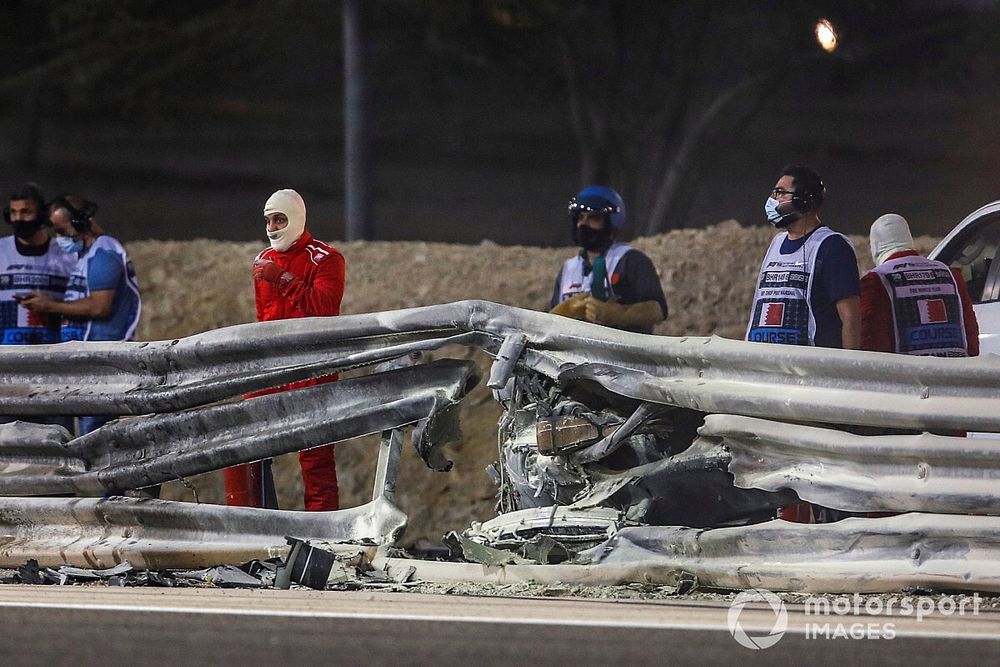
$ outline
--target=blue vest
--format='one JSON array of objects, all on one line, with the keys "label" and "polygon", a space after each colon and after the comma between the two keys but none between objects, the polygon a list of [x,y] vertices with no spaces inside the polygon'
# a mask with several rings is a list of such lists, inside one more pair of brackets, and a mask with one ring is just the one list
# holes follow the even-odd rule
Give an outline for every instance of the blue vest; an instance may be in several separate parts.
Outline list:
[{"label": "blue vest", "polygon": [[91,294],[91,286],[88,279],[89,263],[98,251],[110,253],[121,266],[120,277],[116,286],[111,311],[108,317],[99,320],[81,319],[68,319],[63,325],[62,340],[109,341],[132,340],[141,314],[141,301],[134,267],[121,243],[107,235],[100,235],[79,259],[70,277],[65,296],[67,302],[81,299]]}]

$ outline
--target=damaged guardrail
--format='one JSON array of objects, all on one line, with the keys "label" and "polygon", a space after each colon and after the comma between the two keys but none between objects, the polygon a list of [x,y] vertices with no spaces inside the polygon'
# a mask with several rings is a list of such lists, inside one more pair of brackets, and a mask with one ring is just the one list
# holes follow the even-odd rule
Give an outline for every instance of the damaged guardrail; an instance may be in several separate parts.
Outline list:
[{"label": "damaged guardrail", "polygon": [[382,556],[372,563],[379,568],[398,568],[410,563],[414,578],[442,582],[466,581],[501,584],[530,581],[543,584],[620,585],[634,582],[685,589],[734,590],[762,588],[774,591],[821,593],[924,590],[1000,592],[1000,517],[908,514],[879,519],[853,518],[829,524],[798,524],[779,520],[746,526],[706,529],[671,526],[624,527],[602,544],[580,554],[574,562],[554,565],[525,564],[447,563],[408,560]]},{"label": "damaged guardrail", "polygon": [[126,561],[139,568],[154,569],[198,568],[288,555],[287,535],[318,542],[367,542],[373,544],[392,544],[405,527],[406,515],[384,497],[357,507],[327,512],[286,511],[118,497],[105,499],[83,498],[36,498],[0,497],[0,567],[13,568],[35,558],[42,567],[70,566],[104,568]]},{"label": "damaged guardrail", "polygon": [[828,524],[801,524],[779,521],[730,528],[700,529],[677,527],[644,527],[623,529],[604,544],[594,548],[581,559],[594,567],[615,570],[623,580],[643,580],[673,584],[683,572],[693,574],[702,588],[728,589],[763,588],[770,590],[813,592],[874,592],[903,589],[1000,591],[1000,517],[943,515],[914,513],[884,518],[854,518]]},{"label": "damaged guardrail", "polygon": [[[720,588],[759,585],[778,590],[838,590],[887,590],[907,584],[992,590],[996,580],[992,531],[998,518],[926,514],[809,526],[763,521],[782,505],[803,498],[835,509],[946,512],[996,512],[1000,488],[992,460],[1000,441],[967,442],[936,436],[852,436],[831,427],[1000,431],[1000,359],[949,359],[751,343],[711,337],[656,338],[477,300],[391,312],[241,325],[169,342],[0,347],[0,414],[142,414],[66,444],[50,431],[0,433],[0,488],[39,493],[56,489],[94,493],[147,484],[319,444],[348,433],[384,431],[373,504],[391,501],[403,425],[417,423],[415,444],[429,468],[448,470],[439,445],[454,437],[453,420],[442,418],[471,385],[468,366],[419,370],[376,373],[363,383],[345,381],[308,395],[316,398],[298,414],[282,393],[272,402],[201,407],[246,392],[381,362],[451,344],[477,347],[497,358],[487,383],[506,411],[498,429],[498,465],[493,468],[502,518],[459,539],[470,549],[532,545],[535,554],[571,559],[580,553],[559,543],[544,522],[562,518],[567,542],[585,543],[613,523],[618,531],[608,543],[587,553],[585,564],[546,566],[507,564],[506,568],[575,567],[564,581],[667,581],[681,571],[696,573],[703,585]],[[49,510],[75,502],[63,499],[50,506],[29,504],[6,535],[13,536],[21,559],[30,553],[31,534],[44,534],[31,516],[50,517],[59,534],[41,543],[53,555],[80,526]],[[197,542],[171,530],[167,516],[187,513],[167,505],[158,510],[164,532],[147,534],[157,563],[169,562],[174,544]],[[287,535],[328,541],[316,526],[265,536],[254,548]],[[270,429],[250,426],[270,411],[296,415]],[[121,525],[141,521],[139,505],[115,505]],[[334,388],[345,396],[358,389],[357,401],[332,409]],[[797,583],[811,561],[829,574]],[[937,555],[931,567],[913,569],[920,553]],[[187,518],[224,529],[210,513]],[[395,531],[367,527],[386,545]],[[350,534],[347,514],[330,534]],[[621,527],[634,524],[678,524],[687,528]],[[243,433],[224,431],[239,416]],[[278,526],[260,515],[263,532]],[[80,506],[97,517],[103,506]],[[739,521],[756,525],[714,528]],[[516,515],[520,529],[507,529]],[[219,544],[214,532],[203,541]]]},{"label": "damaged guardrail", "polygon": [[730,457],[728,467],[737,487],[770,491],[793,489],[801,499],[825,506],[850,511],[910,511],[952,513],[1000,513],[1000,438],[949,437],[924,433],[913,435],[862,436],[831,429],[727,415],[708,415],[699,432],[702,437],[687,452],[688,456],[717,451],[716,446],[721,443]]},{"label": "damaged guardrail", "polygon": [[453,343],[479,347],[495,355],[507,335],[525,335],[521,364],[560,383],[590,382],[630,399],[679,406],[699,411],[840,424],[1000,432],[1000,410],[995,409],[1000,383],[1000,360],[991,356],[971,359],[945,359],[795,346],[762,345],[713,337],[652,337],[482,301],[468,301],[389,312],[237,325],[178,340],[149,343],[70,343],[56,346],[0,347],[0,363],[6,372],[0,380],[0,414],[136,414],[171,411],[208,403],[240,393],[323,375]]},{"label": "damaged guardrail", "polygon": [[[145,487],[206,472],[425,421],[431,422],[449,416],[449,411],[479,379],[473,361],[443,360],[423,365],[285,392],[260,396],[242,401],[163,415],[152,415],[121,420],[68,442],[57,440],[61,429],[37,425],[0,424],[0,495],[71,493],[97,495]],[[429,461],[443,458],[438,449],[448,443],[444,439],[429,440],[427,429],[418,429],[417,450]],[[24,441],[36,432],[39,442]]]}]

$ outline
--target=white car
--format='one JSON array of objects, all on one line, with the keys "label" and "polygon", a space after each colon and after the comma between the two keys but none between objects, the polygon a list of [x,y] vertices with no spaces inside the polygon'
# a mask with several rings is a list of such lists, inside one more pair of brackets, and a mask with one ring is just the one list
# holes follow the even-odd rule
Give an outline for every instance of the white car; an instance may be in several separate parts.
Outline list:
[{"label": "white car", "polygon": [[979,324],[981,354],[993,353],[1000,354],[1000,262],[995,261],[1000,247],[1000,199],[984,206],[970,214],[949,233],[928,256],[961,271],[967,283]]}]

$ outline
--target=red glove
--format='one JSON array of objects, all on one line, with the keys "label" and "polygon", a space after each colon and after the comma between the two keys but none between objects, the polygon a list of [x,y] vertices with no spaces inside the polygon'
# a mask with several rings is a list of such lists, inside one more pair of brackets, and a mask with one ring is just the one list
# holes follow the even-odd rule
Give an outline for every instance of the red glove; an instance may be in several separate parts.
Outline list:
[{"label": "red glove", "polygon": [[274,284],[277,284],[282,281],[286,282],[294,278],[291,274],[284,272],[278,264],[270,260],[254,262],[253,273],[254,280],[260,280]]}]

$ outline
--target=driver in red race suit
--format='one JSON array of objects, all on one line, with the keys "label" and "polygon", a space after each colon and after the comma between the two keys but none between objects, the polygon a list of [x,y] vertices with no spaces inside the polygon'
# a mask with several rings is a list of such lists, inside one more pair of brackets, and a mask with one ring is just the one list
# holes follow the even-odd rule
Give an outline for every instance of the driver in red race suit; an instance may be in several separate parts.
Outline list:
[{"label": "driver in red race suit", "polygon": [[[262,251],[254,260],[253,269],[257,321],[267,321],[316,316],[334,316],[339,314],[344,289],[346,265],[343,256],[336,248],[315,239],[305,228],[306,208],[303,198],[294,190],[284,189],[273,193],[264,206],[264,214],[270,247]],[[333,443],[299,452],[304,489],[304,508],[309,511],[337,510],[339,506],[338,488]],[[224,471],[227,506],[277,507],[270,471],[270,461],[230,467]],[[247,398],[338,380],[336,374],[247,394]]]}]

